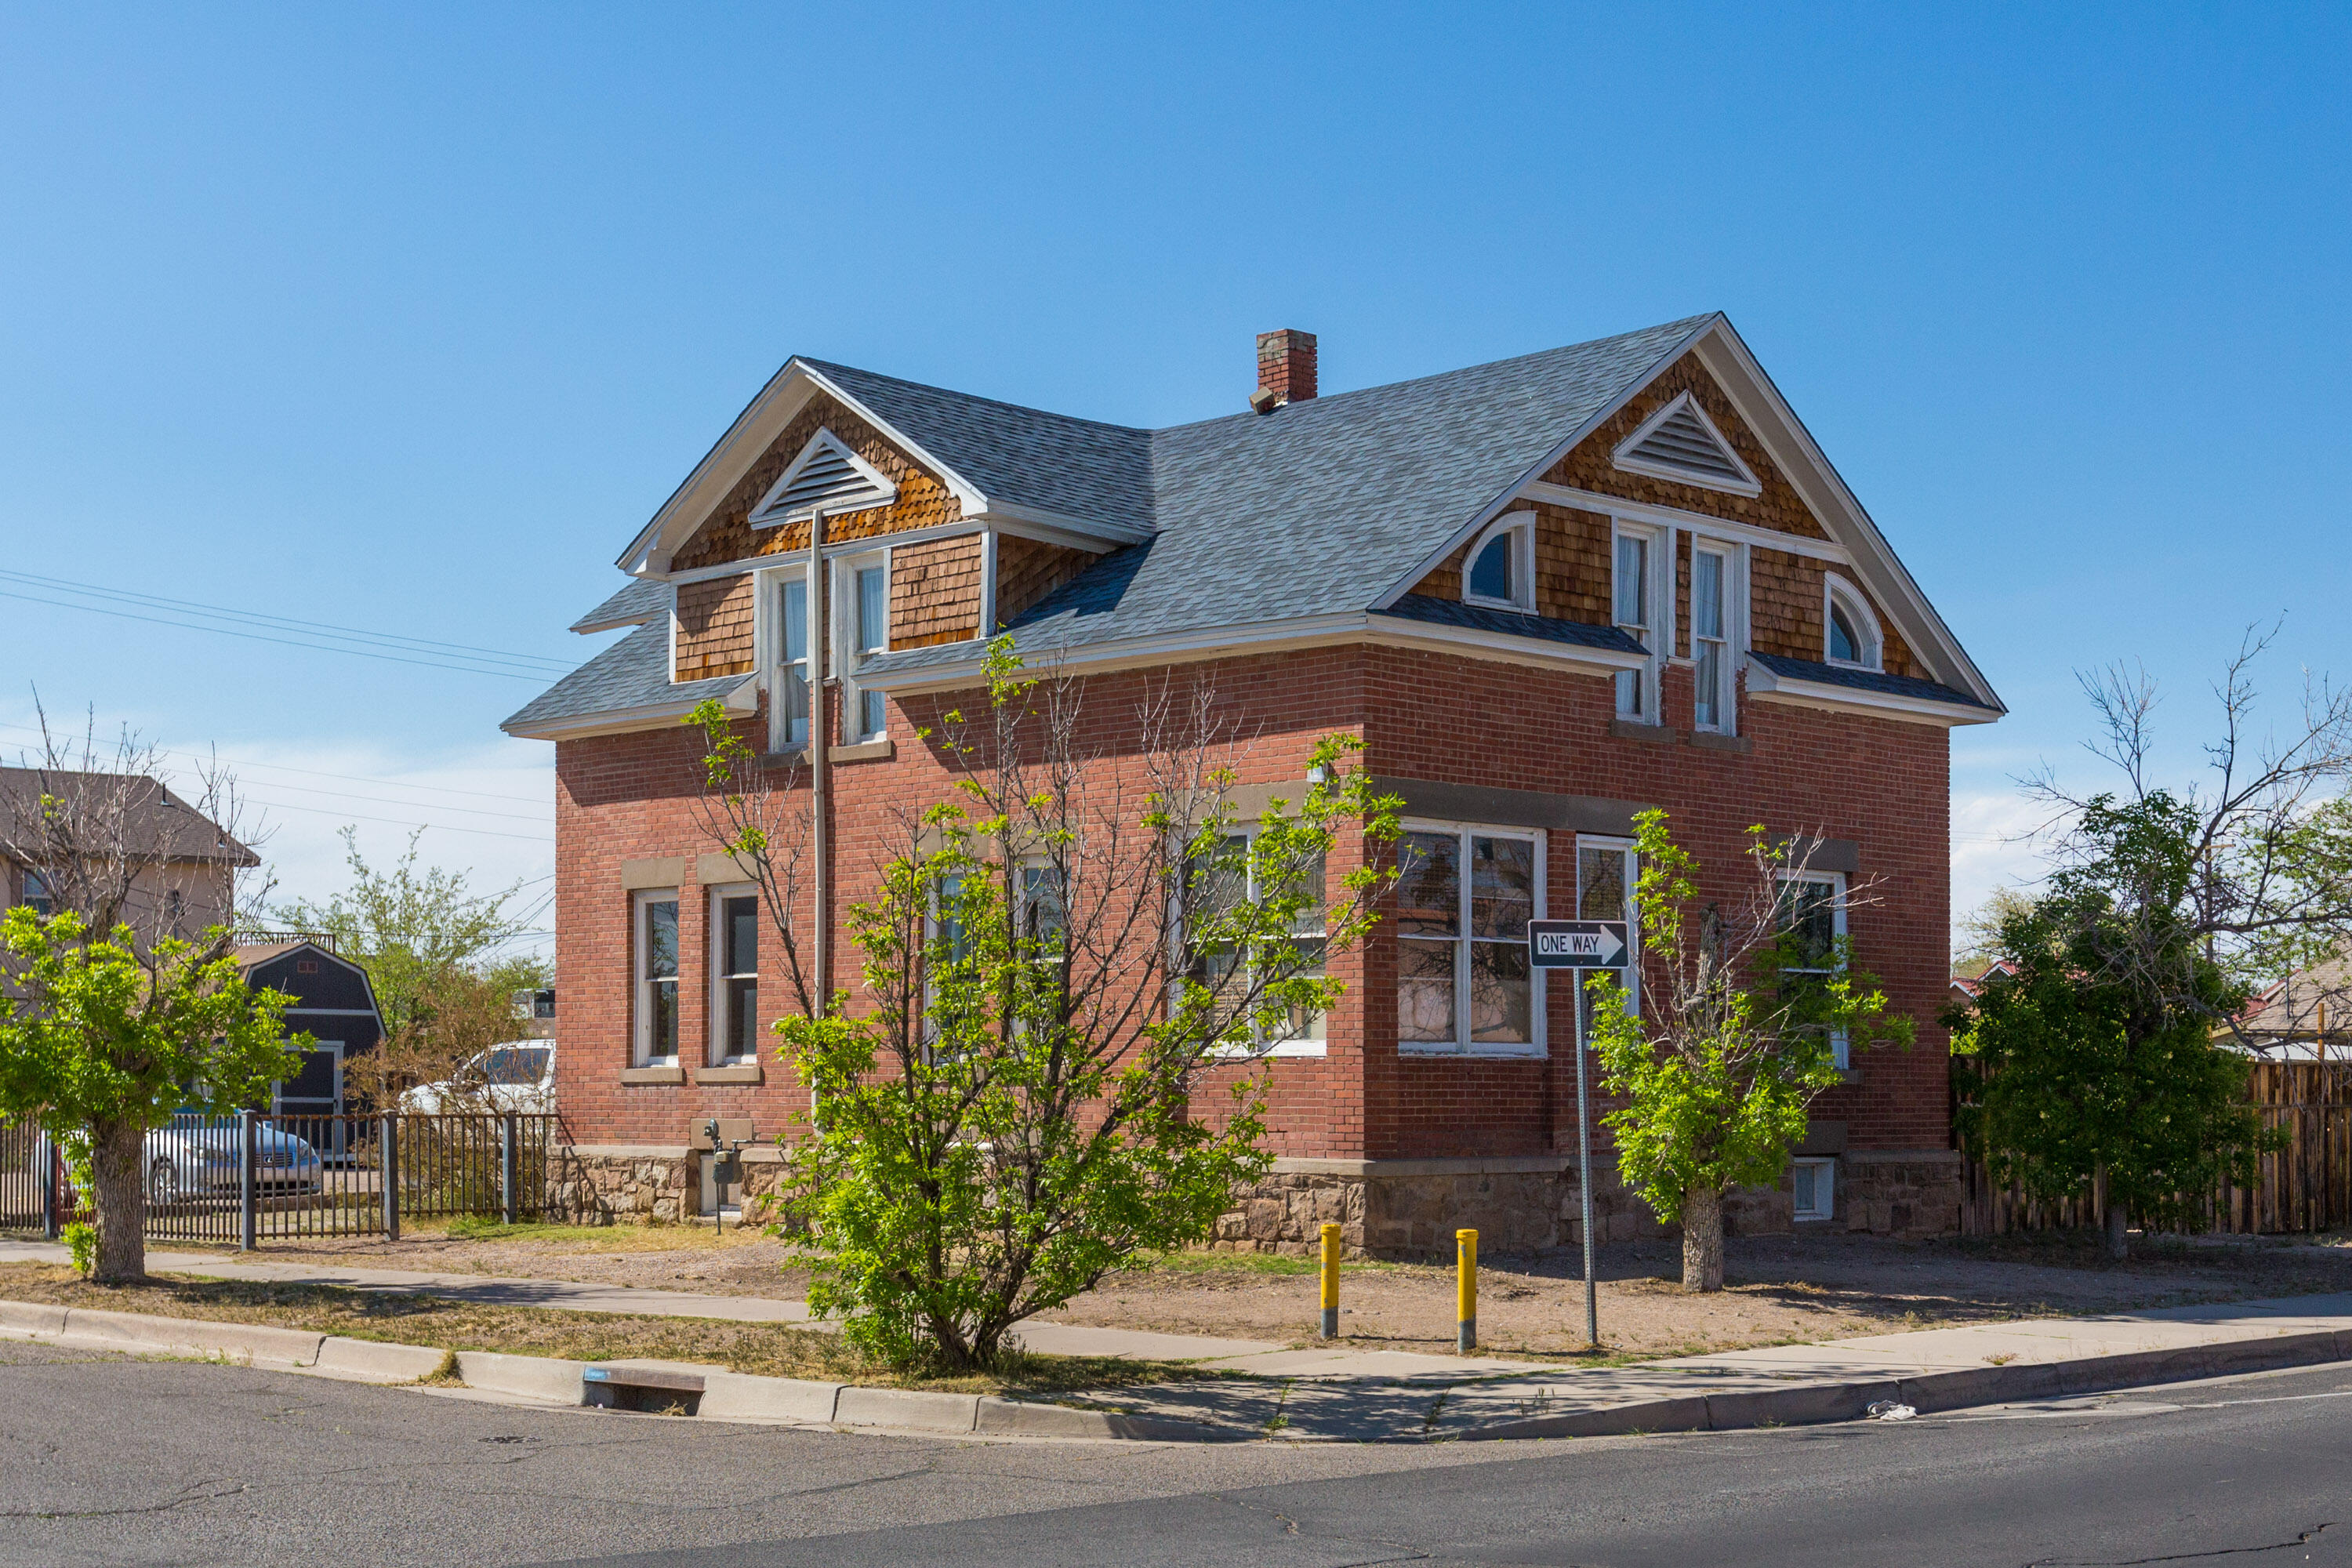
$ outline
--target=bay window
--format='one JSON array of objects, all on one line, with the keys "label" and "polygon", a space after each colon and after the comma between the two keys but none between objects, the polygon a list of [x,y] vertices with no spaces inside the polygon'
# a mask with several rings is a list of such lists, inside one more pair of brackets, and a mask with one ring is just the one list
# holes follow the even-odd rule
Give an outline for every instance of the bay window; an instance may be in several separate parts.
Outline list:
[{"label": "bay window", "polygon": [[1507,830],[1429,826],[1411,827],[1402,837],[1397,901],[1399,1041],[1401,1051],[1534,1055],[1541,1049],[1539,983],[1528,965],[1527,923],[1542,914],[1540,836]]}]

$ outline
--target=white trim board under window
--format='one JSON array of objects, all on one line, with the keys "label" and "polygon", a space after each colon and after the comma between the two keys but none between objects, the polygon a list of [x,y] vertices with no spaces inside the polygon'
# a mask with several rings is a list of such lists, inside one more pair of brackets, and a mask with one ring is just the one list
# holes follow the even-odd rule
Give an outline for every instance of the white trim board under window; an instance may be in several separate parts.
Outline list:
[{"label": "white trim board under window", "polygon": [[1535,512],[1523,510],[1504,515],[1475,539],[1465,556],[1461,585],[1464,603],[1533,614]]},{"label": "white trim board under window", "polygon": [[638,890],[632,897],[632,1005],[633,1059],[635,1066],[676,1066],[678,1055],[679,1012],[679,895],[676,889]]},{"label": "white trim board under window", "polygon": [[1545,1050],[1544,976],[1528,965],[1526,921],[1545,915],[1545,836],[1542,831],[1411,820],[1398,846],[1402,874],[1396,889],[1398,1048],[1401,1054],[1541,1056]]},{"label": "white trim board under window", "polygon": [[761,907],[756,884],[740,883],[713,887],[707,890],[709,985],[708,1060],[713,1066],[747,1065],[757,1062],[758,974]]}]

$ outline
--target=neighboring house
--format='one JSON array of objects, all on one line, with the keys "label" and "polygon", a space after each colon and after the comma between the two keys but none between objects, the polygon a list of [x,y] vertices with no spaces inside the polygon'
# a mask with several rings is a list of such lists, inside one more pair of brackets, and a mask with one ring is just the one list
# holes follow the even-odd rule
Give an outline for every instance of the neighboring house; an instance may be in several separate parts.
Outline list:
[{"label": "neighboring house", "polygon": [[[703,1117],[753,1116],[766,1138],[804,1100],[789,1074],[739,1049],[771,1023],[786,992],[772,953],[728,940],[735,869],[705,837],[696,805],[698,741],[679,717],[715,698],[772,752],[806,744],[808,517],[824,504],[837,658],[817,714],[834,767],[835,930],[873,874],[890,805],[945,799],[948,770],[918,729],[976,702],[984,634],[1009,627],[1024,655],[1087,677],[1089,712],[1124,715],[1157,672],[1201,673],[1254,740],[1241,792],[1296,787],[1311,742],[1339,730],[1363,738],[1362,765],[1402,797],[1413,855],[1477,875],[1418,877],[1415,897],[1448,906],[1410,934],[1390,921],[1331,970],[1348,989],[1320,1035],[1276,1047],[1268,1122],[1276,1171],[1220,1230],[1227,1244],[1298,1249],[1334,1215],[1373,1250],[1448,1247],[1454,1225],[1479,1226],[1492,1247],[1566,1243],[1574,1214],[1576,1010],[1571,987],[1527,973],[1517,922],[1529,916],[1622,916],[1634,813],[1661,805],[1723,897],[1739,896],[1749,824],[1811,843],[1809,917],[1841,933],[1919,1026],[1916,1047],[1856,1052],[1844,1083],[1820,1100],[1796,1192],[1809,1215],[1876,1231],[1935,1231],[1958,1220],[1940,1013],[1948,978],[1948,729],[2000,718],[1998,698],[1724,316],[1710,315],[1448,374],[1318,398],[1315,338],[1295,331],[1263,335],[1252,411],[1161,430],[1128,429],[795,357],[765,386],[619,558],[631,580],[574,629],[631,630],[504,725],[557,744],[558,960],[567,982],[560,1095],[583,1162],[680,1161]],[[854,984],[857,955],[838,934],[830,984]],[[1501,909],[1480,941],[1465,880]],[[1610,1235],[1637,1223],[1609,1178]]]},{"label": "neighboring house", "polygon": [[2309,969],[2297,971],[2257,993],[2236,1020],[2236,1028],[2217,1029],[2215,1038],[2224,1045],[2272,1061],[2352,1061],[2352,961],[2340,957]]},{"label": "neighboring house", "polygon": [[287,1034],[310,1033],[315,1041],[296,1075],[273,1086],[270,1111],[294,1120],[289,1127],[331,1158],[343,1152],[344,1138],[338,1125],[299,1123],[301,1118],[343,1116],[354,1110],[345,1093],[346,1068],[355,1058],[376,1047],[385,1032],[365,970],[314,939],[298,934],[277,936],[254,932],[253,939],[233,950],[247,983],[256,989],[272,988],[296,999],[284,1015]]},{"label": "neighboring house", "polygon": [[44,914],[53,912],[59,890],[48,884],[60,879],[35,822],[43,795],[58,799],[131,865],[131,883],[123,915],[143,942],[172,935],[192,939],[232,918],[235,871],[259,864],[257,857],[162,784],[147,777],[0,766],[0,908],[26,903]]}]

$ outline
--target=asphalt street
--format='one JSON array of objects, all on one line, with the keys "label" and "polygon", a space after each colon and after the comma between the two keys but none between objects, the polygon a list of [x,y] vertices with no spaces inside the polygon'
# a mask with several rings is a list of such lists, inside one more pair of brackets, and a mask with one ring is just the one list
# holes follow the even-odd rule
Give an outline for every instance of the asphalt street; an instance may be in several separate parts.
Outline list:
[{"label": "asphalt street", "polygon": [[6,1342],[0,1363],[0,1564],[622,1564],[687,1568],[815,1564],[1261,1564],[1280,1568],[1416,1562],[1502,1564],[1969,1564],[2352,1563],[2352,1365],[1909,1422],[1549,1443],[1412,1446],[1000,1444],[840,1435],[494,1405],[203,1363],[143,1361]]}]

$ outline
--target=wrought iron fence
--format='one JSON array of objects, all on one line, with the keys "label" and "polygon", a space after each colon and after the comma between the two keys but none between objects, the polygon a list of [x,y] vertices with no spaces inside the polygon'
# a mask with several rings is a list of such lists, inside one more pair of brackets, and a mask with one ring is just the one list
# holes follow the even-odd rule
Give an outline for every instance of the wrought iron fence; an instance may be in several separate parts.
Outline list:
[{"label": "wrought iron fence", "polygon": [[[146,1236],[151,1242],[204,1242],[253,1247],[269,1239],[398,1235],[404,1218],[493,1217],[510,1223],[544,1217],[551,1208],[558,1136],[553,1115],[512,1113],[365,1116],[314,1116],[251,1112],[227,1116],[182,1115],[145,1136]],[[89,1194],[77,1189],[57,1152],[35,1127],[0,1123],[0,1227],[57,1235],[65,1225],[92,1218]]]}]

